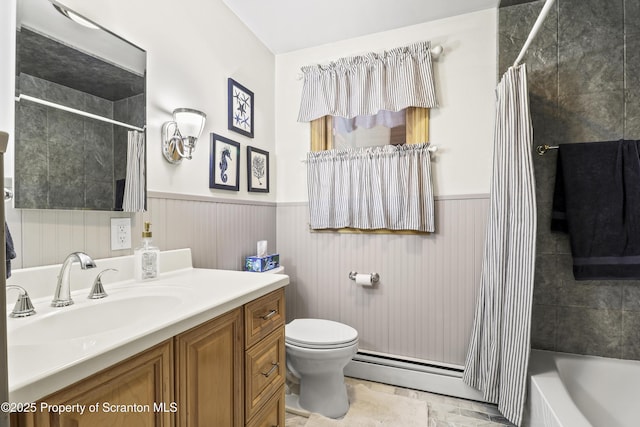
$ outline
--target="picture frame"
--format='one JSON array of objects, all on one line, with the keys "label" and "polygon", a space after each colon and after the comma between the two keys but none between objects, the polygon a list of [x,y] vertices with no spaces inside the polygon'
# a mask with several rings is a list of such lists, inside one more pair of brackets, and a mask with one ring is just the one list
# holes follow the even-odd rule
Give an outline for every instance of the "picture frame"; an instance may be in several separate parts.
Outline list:
[{"label": "picture frame", "polygon": [[223,136],[214,133],[210,133],[210,167],[209,188],[220,189],[234,191],[239,191],[240,165],[240,144]]},{"label": "picture frame", "polygon": [[249,146],[247,146],[247,170],[248,192],[258,192],[269,193],[269,152]]},{"label": "picture frame", "polygon": [[254,94],[253,92],[231,78],[228,78],[228,129],[241,134],[250,138],[254,138]]}]

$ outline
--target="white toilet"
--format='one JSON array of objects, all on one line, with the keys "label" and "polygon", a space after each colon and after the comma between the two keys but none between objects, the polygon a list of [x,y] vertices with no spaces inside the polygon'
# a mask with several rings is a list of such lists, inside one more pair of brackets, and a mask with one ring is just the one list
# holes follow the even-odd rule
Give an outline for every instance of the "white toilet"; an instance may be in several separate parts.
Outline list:
[{"label": "white toilet", "polygon": [[[345,386],[343,369],[357,352],[358,344],[358,331],[349,326],[335,321],[319,319],[296,319],[285,325],[286,362],[288,370],[299,380],[299,394],[295,405],[309,412],[315,412],[330,418],[339,418],[345,415],[349,408],[349,403]],[[282,265],[265,273],[285,274],[285,270]]]},{"label": "white toilet", "polygon": [[330,418],[338,418],[344,416],[349,409],[349,405],[344,378],[343,369],[358,350],[358,333],[353,327],[337,322],[320,319],[296,319],[285,325],[285,335],[286,357],[287,366],[291,373],[299,379],[300,387],[298,404],[301,408],[311,412],[315,412]]}]

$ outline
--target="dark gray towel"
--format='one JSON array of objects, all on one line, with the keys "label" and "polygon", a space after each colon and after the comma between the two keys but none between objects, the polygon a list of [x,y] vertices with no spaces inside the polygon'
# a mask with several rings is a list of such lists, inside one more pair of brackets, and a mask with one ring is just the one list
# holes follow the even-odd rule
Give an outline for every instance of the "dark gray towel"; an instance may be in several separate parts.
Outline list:
[{"label": "dark gray towel", "polygon": [[11,260],[16,258],[16,254],[13,240],[6,222],[5,221],[5,226],[6,260],[6,278],[9,278],[11,275]]},{"label": "dark gray towel", "polygon": [[569,232],[573,259],[573,272],[576,280],[640,279],[640,141],[621,140],[608,142],[561,144],[559,148],[552,218],[552,229]]}]

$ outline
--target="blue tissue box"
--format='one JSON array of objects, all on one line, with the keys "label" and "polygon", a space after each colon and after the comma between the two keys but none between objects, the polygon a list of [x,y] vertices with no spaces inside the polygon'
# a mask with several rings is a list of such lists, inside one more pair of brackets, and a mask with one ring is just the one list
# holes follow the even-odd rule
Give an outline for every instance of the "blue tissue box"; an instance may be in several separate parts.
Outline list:
[{"label": "blue tissue box", "polygon": [[250,256],[245,258],[245,270],[255,272],[262,272],[270,270],[279,267],[279,254],[272,254],[264,257]]}]

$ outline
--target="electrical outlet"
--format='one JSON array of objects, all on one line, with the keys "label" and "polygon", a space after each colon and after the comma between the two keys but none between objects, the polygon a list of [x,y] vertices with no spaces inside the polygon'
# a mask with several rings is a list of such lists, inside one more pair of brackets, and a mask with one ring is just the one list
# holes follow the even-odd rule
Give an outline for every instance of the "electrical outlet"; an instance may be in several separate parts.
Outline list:
[{"label": "electrical outlet", "polygon": [[111,250],[123,250],[131,248],[131,218],[111,218]]}]

